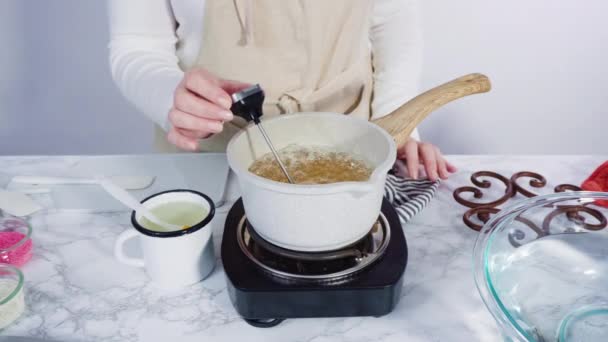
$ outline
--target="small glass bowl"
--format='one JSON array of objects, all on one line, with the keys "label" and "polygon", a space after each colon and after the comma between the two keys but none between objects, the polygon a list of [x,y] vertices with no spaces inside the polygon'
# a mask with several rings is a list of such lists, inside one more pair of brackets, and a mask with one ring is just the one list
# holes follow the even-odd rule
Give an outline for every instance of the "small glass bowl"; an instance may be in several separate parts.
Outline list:
[{"label": "small glass bowl", "polygon": [[0,263],[13,265],[19,267],[23,266],[31,259],[32,255],[33,244],[31,238],[32,229],[30,225],[25,221],[19,218],[13,217],[0,217]]},{"label": "small glass bowl", "polygon": [[25,308],[25,303],[23,289],[24,281],[24,277],[22,273],[18,268],[5,264],[0,264],[0,331],[7,327],[20,317]]},{"label": "small glass bowl", "polygon": [[608,193],[596,192],[568,192],[535,197],[521,201],[503,209],[485,224],[476,241],[474,252],[474,272],[477,288],[484,302],[496,321],[506,341],[565,341],[608,342],[608,208],[598,205],[608,199]]}]

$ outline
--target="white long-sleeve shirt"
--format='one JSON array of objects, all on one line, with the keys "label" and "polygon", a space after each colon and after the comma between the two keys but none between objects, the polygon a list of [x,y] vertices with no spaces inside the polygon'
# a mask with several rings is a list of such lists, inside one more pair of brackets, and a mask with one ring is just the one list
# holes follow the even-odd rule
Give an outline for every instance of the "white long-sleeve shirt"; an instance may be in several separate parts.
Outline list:
[{"label": "white long-sleeve shirt", "polygon": [[[194,64],[201,48],[214,48],[201,46],[201,32],[203,28],[204,0],[109,0],[109,14],[111,33],[110,48],[110,64],[113,78],[123,95],[139,110],[164,129],[168,128],[168,113],[172,105],[174,91],[183,76],[185,70]],[[386,115],[403,103],[418,94],[422,60],[422,45],[417,0],[374,0],[370,34],[374,66],[374,96],[372,104],[372,114],[374,118]]]}]

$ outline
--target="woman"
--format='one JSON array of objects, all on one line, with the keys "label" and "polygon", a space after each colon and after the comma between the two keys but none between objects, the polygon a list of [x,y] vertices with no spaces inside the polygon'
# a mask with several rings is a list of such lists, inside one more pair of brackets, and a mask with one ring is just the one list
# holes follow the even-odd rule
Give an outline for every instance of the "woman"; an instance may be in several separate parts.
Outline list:
[{"label": "woman", "polygon": [[[183,150],[224,151],[227,141],[245,123],[230,112],[230,94],[252,83],[260,83],[266,93],[264,115],[270,116],[302,111],[323,111],[343,113],[371,119],[386,115],[419,92],[417,87],[421,66],[421,40],[415,0],[181,0],[110,0],[111,41],[110,46],[110,60],[113,77],[124,95],[158,125],[157,148],[166,151],[173,150],[168,142]],[[417,179],[421,163],[431,180],[448,177],[456,169],[446,161],[434,145],[419,142],[415,133],[404,146],[400,146],[398,156],[405,161],[409,175]]]}]

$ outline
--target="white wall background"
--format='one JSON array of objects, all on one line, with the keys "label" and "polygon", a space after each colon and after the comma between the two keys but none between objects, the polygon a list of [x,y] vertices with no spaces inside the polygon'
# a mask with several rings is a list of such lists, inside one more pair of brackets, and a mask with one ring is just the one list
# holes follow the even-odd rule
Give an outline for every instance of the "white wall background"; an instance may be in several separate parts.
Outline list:
[{"label": "white wall background", "polygon": [[[423,5],[426,54],[423,86],[428,88],[470,72],[483,72],[492,79],[494,88],[491,93],[459,100],[434,113],[421,127],[423,138],[437,144],[445,153],[554,154],[608,154],[608,143],[604,133],[608,123],[608,89],[605,85],[608,78],[608,23],[603,17],[608,11],[608,3],[600,0],[572,1],[561,0],[509,1],[461,0],[419,0]],[[0,8],[0,154],[89,154],[151,152],[152,126],[121,97],[111,81],[107,64],[108,33],[104,1],[57,0],[51,1],[19,0],[1,0]]]},{"label": "white wall background", "polygon": [[[91,154],[141,152],[151,151],[152,137],[152,125],[143,119],[121,96],[112,82],[109,72],[107,52],[108,34],[105,1],[58,0],[50,1],[22,0],[0,0],[0,7],[0,59],[0,154]],[[7,62],[3,56],[8,51]]]},{"label": "white wall background", "polygon": [[477,71],[487,74],[493,82],[493,92],[455,102],[433,114],[421,127],[422,137],[439,145],[444,151],[452,153],[497,153],[608,154],[608,140],[605,135],[608,124],[608,23],[608,2],[600,0],[573,1],[569,0],[501,1],[473,0],[422,0],[424,7],[426,49],[424,85],[429,87],[466,72]]}]

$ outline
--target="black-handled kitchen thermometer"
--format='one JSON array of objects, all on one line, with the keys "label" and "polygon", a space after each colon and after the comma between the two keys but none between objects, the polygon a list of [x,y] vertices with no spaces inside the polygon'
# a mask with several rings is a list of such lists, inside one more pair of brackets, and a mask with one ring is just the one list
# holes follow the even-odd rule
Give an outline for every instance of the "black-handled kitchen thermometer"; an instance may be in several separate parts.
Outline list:
[{"label": "black-handled kitchen thermometer", "polygon": [[263,103],[265,98],[265,94],[261,87],[257,84],[252,86],[231,95],[233,103],[231,107],[232,112],[248,121],[253,121],[260,131],[285,176],[290,183],[295,183],[289,174],[286,168],[280,158],[262,124],[260,118],[263,114]]}]

